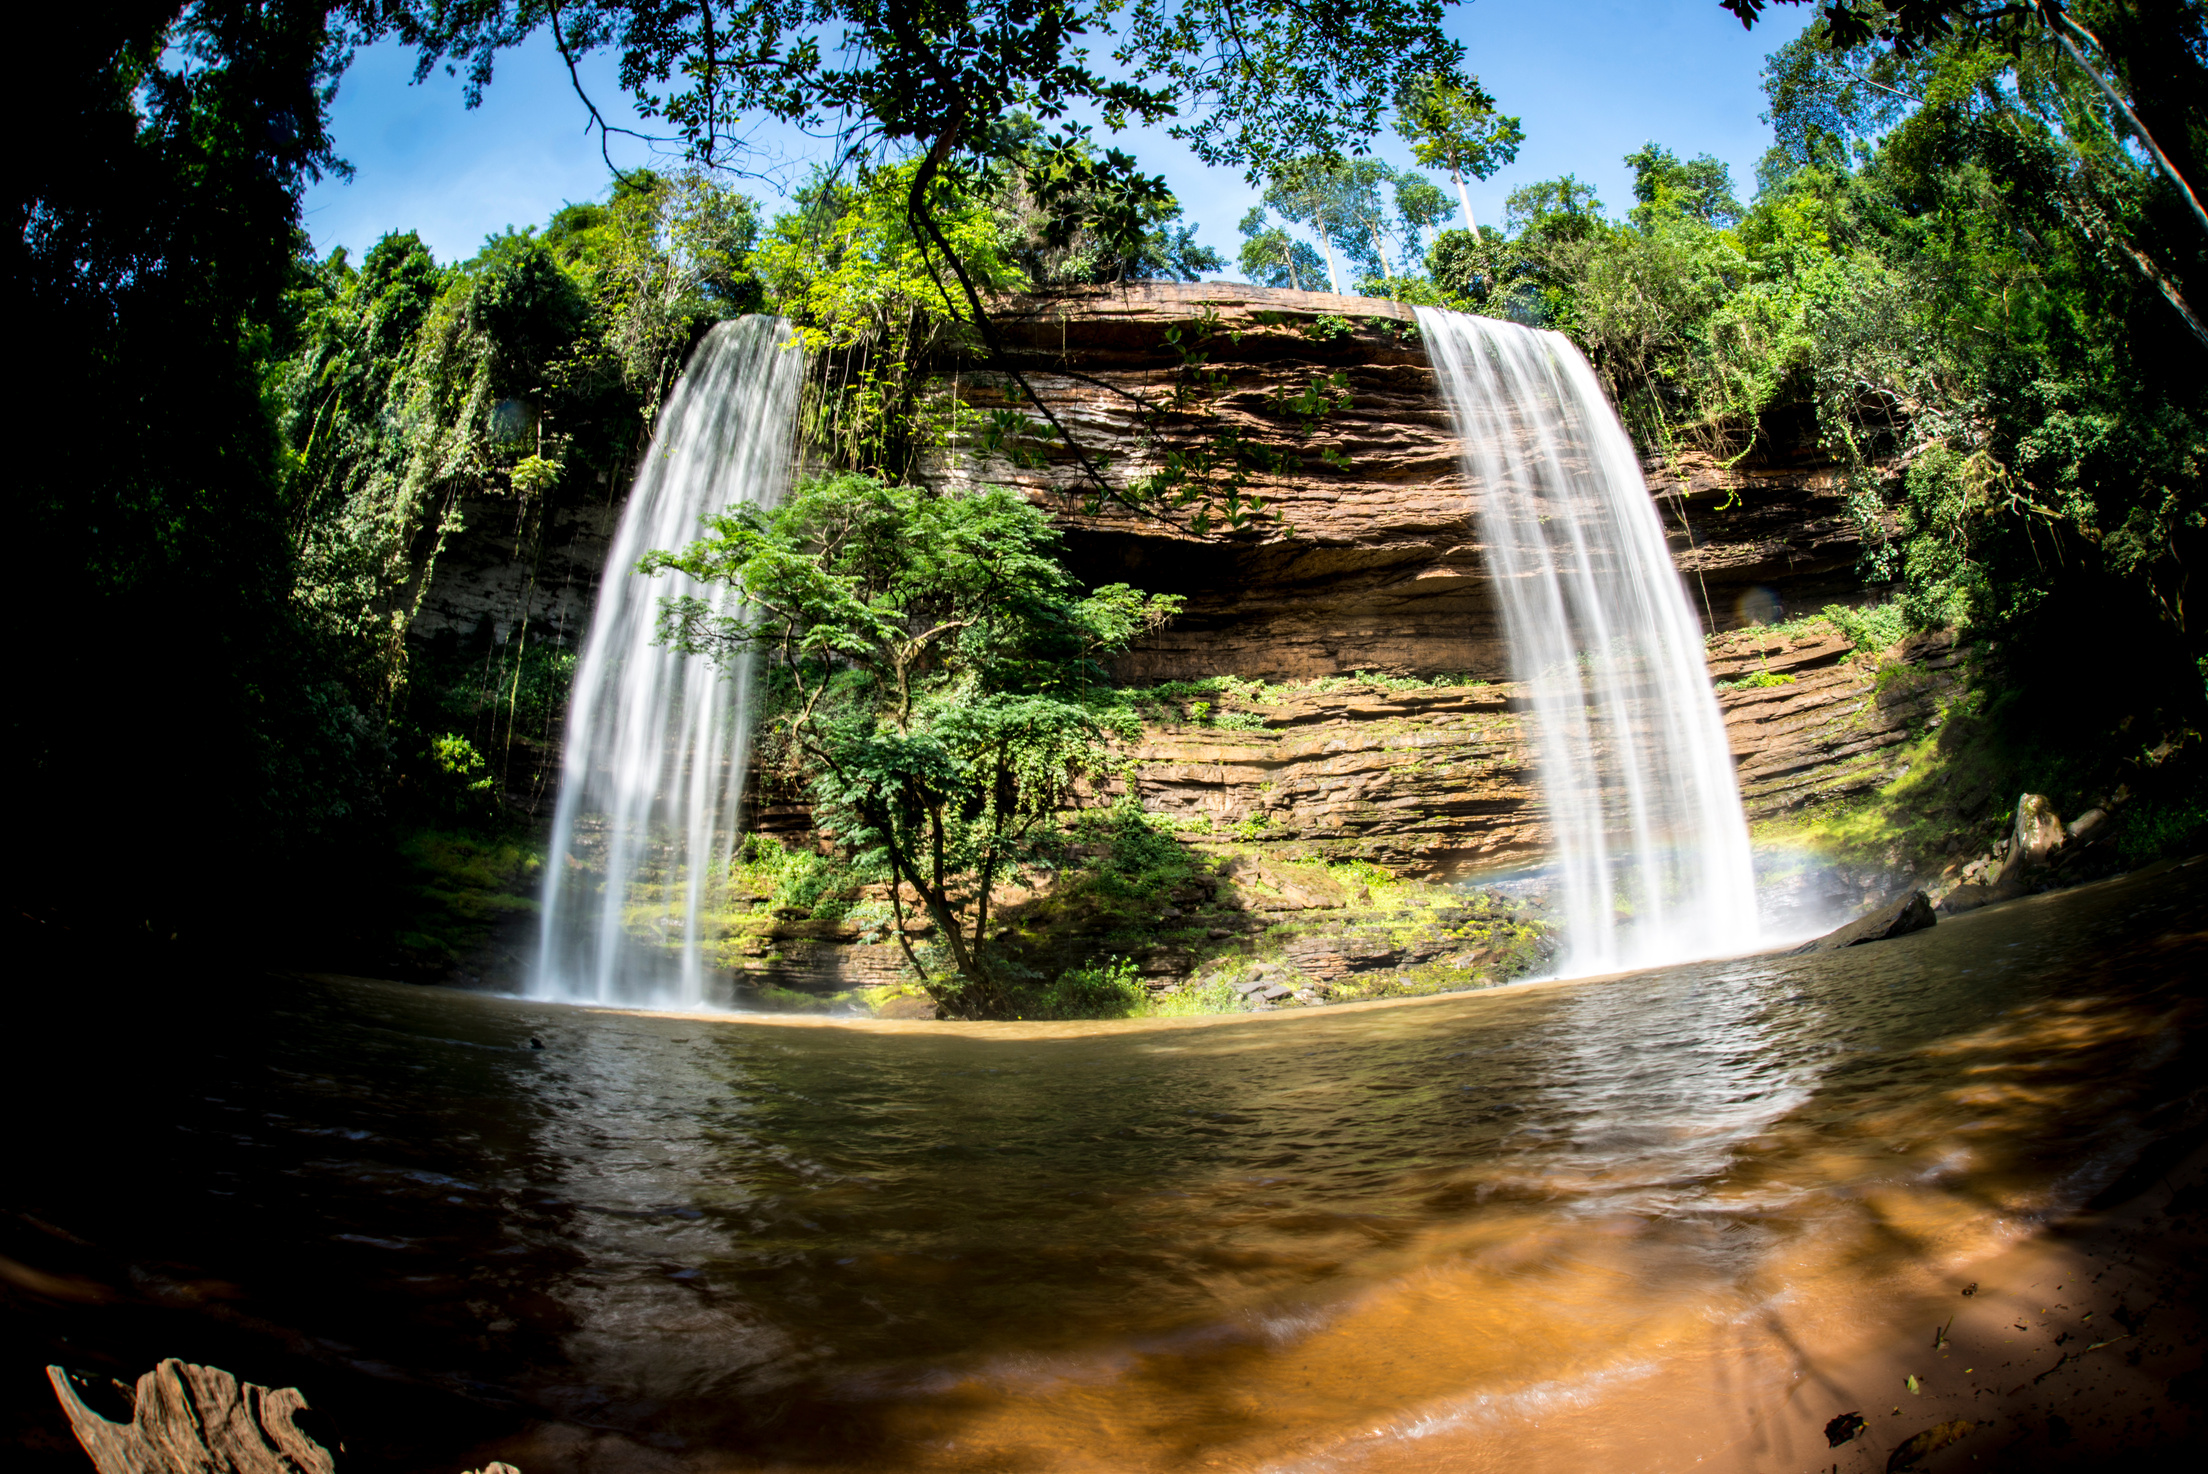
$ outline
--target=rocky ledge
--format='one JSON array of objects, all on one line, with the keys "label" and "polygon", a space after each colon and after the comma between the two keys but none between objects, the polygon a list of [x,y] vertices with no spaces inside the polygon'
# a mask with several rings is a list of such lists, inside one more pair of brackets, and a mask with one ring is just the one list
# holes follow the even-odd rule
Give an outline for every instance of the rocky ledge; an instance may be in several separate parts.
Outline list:
[{"label": "rocky ledge", "polygon": [[1708,657],[1739,777],[1744,806],[1752,822],[1874,789],[1898,776],[1904,747],[1932,730],[1942,702],[1956,686],[1962,657],[1950,632],[1911,637],[1885,652],[1863,652],[1830,625],[1815,623],[1799,633],[1747,629],[1711,640]]},{"label": "rocky ledge", "polygon": [[[1142,694],[1148,719],[1129,778],[1149,811],[1224,879],[1166,893],[1144,918],[1114,920],[1100,932],[1068,931],[1034,954],[1035,966],[1067,965],[1115,948],[1138,958],[1145,976],[1174,987],[1226,977],[1212,961],[1231,954],[1248,964],[1233,979],[1254,980],[1260,960],[1277,964],[1287,995],[1406,969],[1429,983],[1455,974],[1463,987],[1495,974],[1459,934],[1465,884],[1536,857],[1548,846],[1545,809],[1520,718],[1525,701],[1515,685],[1328,679],[1298,687],[1221,680],[1154,687]],[[1711,641],[1710,659],[1751,819],[1765,819],[1859,794],[1899,777],[1957,678],[1961,656],[1947,636],[1914,637],[1883,653],[1860,651],[1829,626],[1814,624],[1791,632],[1753,631]],[[886,926],[887,904],[830,921],[758,912],[733,934],[724,962],[745,986],[819,995],[901,984],[909,970]],[[801,803],[760,809],[760,829],[808,844],[809,818]],[[1372,904],[1373,887],[1325,879],[1362,869],[1387,877],[1389,905]],[[1869,898],[1893,883],[1883,870],[1861,877]]]},{"label": "rocky ledge", "polygon": [[[1195,992],[1210,1009],[1288,1007],[1485,987],[1529,972],[1554,953],[1545,916],[1536,905],[1488,891],[1399,881],[1380,870],[1228,844],[1201,851],[1183,876],[1156,891],[1133,896],[1080,878],[1044,897],[1014,889],[1002,894],[997,942],[1012,969],[1048,979],[1070,968],[1123,959],[1153,998]],[[932,1016],[934,1007],[917,996],[903,947],[894,934],[887,888],[876,885],[826,919],[776,913],[766,891],[736,897],[720,959],[740,1005],[871,1007],[889,1016]],[[907,895],[905,931],[918,947],[934,932]]]}]

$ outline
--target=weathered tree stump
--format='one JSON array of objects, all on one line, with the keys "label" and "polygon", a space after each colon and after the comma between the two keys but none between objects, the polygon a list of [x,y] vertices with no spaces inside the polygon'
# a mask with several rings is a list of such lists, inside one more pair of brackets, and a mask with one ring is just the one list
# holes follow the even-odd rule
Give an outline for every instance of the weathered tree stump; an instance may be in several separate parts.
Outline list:
[{"label": "weathered tree stump", "polygon": [[[78,1440],[101,1474],[335,1474],[335,1457],[296,1426],[295,1415],[308,1409],[304,1395],[296,1388],[271,1389],[239,1381],[227,1371],[170,1358],[140,1378],[135,1389],[131,1423],[110,1422],[85,1404],[64,1368],[48,1365],[47,1374]],[[475,1474],[519,1474],[509,1465],[494,1462]]]}]

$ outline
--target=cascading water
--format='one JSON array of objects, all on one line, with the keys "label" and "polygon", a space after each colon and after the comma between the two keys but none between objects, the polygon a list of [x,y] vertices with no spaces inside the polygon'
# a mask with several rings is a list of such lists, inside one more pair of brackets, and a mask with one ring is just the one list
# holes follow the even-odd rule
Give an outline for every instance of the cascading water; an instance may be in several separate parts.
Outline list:
[{"label": "cascading water", "polygon": [[1418,325],[1455,420],[1491,580],[1501,602],[1513,676],[1530,686],[1538,763],[1551,822],[1565,974],[1585,974],[1717,955],[1754,945],[1758,917],[1749,843],[1728,743],[1704,663],[1702,633],[1671,560],[1635,451],[1585,358],[1560,334],[1422,306]]},{"label": "cascading water", "polygon": [[740,504],[772,506],[786,491],[803,357],[786,322],[751,315],[715,326],[698,347],[665,411],[622,515],[575,678],[566,732],[562,776],[542,897],[540,948],[530,993],[545,998],[656,1006],[696,1005],[704,998],[705,961],[700,916],[708,885],[731,856],[750,733],[751,669],[740,664],[728,677],[708,658],[682,655],[653,643],[662,597],[688,593],[733,613],[735,593],[674,575],[640,577],[634,566],[647,551],[679,549],[700,535],[704,516]]}]

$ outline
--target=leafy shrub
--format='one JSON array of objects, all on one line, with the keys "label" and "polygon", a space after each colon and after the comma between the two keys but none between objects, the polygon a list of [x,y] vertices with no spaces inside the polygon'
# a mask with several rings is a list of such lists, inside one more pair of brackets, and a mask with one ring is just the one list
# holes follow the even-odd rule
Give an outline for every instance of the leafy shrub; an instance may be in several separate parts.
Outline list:
[{"label": "leafy shrub", "polygon": [[448,732],[432,739],[429,745],[429,768],[435,805],[440,812],[465,821],[477,822],[489,817],[494,810],[496,781],[480,751],[467,738]]},{"label": "leafy shrub", "polygon": [[1796,678],[1790,674],[1776,673],[1766,669],[1741,679],[1716,682],[1716,689],[1721,690],[1774,688],[1794,684]]},{"label": "leafy shrub", "polygon": [[749,880],[754,889],[767,887],[771,905],[778,910],[796,911],[814,919],[840,920],[850,911],[862,885],[886,878],[886,873],[865,869],[849,861],[804,848],[789,847],[773,835],[747,834],[732,868],[740,878]]},{"label": "leafy shrub", "polygon": [[1144,1009],[1149,997],[1133,961],[1125,957],[1108,957],[1065,971],[1041,993],[1038,1011],[1055,1018],[1118,1018],[1130,1016]]},{"label": "leafy shrub", "polygon": [[1132,801],[1124,800],[1090,825],[1086,837],[1104,843],[1108,852],[1096,869],[1094,885],[1101,894],[1126,899],[1146,900],[1164,889],[1186,880],[1193,871],[1189,854],[1173,837],[1173,822],[1161,816],[1147,815]]},{"label": "leafy shrub", "polygon": [[2119,847],[2128,862],[2137,864],[2165,855],[2181,854],[2199,847],[2208,837],[2208,802],[2194,796],[2166,800],[2144,799],[2126,817]]},{"label": "leafy shrub", "polygon": [[1247,1011],[1247,1001],[1222,977],[1203,984],[1193,984],[1177,992],[1166,994],[1150,1005],[1148,1011],[1153,1017],[1181,1017],[1235,1013]]},{"label": "leafy shrub", "polygon": [[1898,601],[1862,608],[1850,608],[1839,605],[1828,605],[1822,612],[1823,617],[1837,628],[1859,651],[1875,655],[1896,643],[1908,632],[1903,605]]}]

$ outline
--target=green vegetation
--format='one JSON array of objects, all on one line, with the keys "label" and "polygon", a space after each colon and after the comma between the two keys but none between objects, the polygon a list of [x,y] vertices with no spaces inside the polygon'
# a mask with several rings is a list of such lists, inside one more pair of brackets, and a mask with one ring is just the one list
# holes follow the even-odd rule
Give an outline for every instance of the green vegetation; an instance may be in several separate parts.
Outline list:
[{"label": "green vegetation", "polygon": [[[1908,744],[1886,755],[1897,776],[1870,792],[1828,801],[1758,824],[1758,837],[1812,849],[1840,861],[1928,877],[1949,874],[2010,834],[2019,793],[2044,794],[2067,820],[2097,808],[2112,815],[2098,833],[2106,848],[2073,879],[2170,855],[2195,852],[2208,842],[2208,804],[2201,795],[2199,738],[2082,746],[2047,739],[2043,728],[2019,720],[2008,707],[2017,697],[1980,679],[1954,687]],[[1870,684],[1871,699],[1883,705],[1919,698],[1928,686],[1927,672],[1896,661],[1879,668]]]},{"label": "green vegetation", "polygon": [[[1271,986],[1283,1006],[1436,993],[1491,986],[1538,969],[1551,953],[1546,921],[1495,894],[1398,879],[1371,863],[1325,861],[1233,839],[1151,814],[1125,799],[1072,816],[1064,861],[1026,887],[1008,887],[991,929],[997,1018],[1164,1017],[1247,1012],[1270,1000],[1257,985]],[[948,968],[948,954],[930,920],[893,906],[886,868],[877,861],[788,847],[771,837],[753,836],[731,874],[726,907],[702,919],[721,938],[721,964],[751,978],[790,959],[792,949],[829,941],[898,952],[900,932],[931,969]],[[929,986],[871,983],[840,992],[800,993],[767,984],[745,994],[754,1005],[816,1011],[867,1008],[909,1016],[922,999],[928,1015],[961,1011]],[[1299,954],[1319,961],[1338,952],[1347,960],[1323,976],[1302,970]]]},{"label": "green vegetation", "polygon": [[[1837,466],[1883,607],[1824,615],[1866,652],[1913,630],[1962,625],[1972,650],[1969,720],[2003,778],[2088,795],[2160,751],[2128,831],[2143,845],[2194,832],[2208,644],[2189,572],[2208,552],[2208,338],[2199,307],[2208,266],[2208,73],[2201,7],[2170,0],[1991,10],[1830,0],[1765,77],[1777,144],[1747,191],[1715,160],[1637,148],[1633,201],[1616,217],[1572,174],[1514,190],[1502,227],[1450,229],[1447,189],[1359,152],[1391,123],[1428,170],[1483,178],[1514,156],[1522,131],[1468,73],[1434,6],[1387,0],[1336,8],[1166,0],[1103,8],[1015,0],[701,9],[646,0],[584,0],[559,6],[557,43],[572,60],[604,49],[686,159],[443,264],[402,230],[360,255],[309,256],[297,227],[303,185],[342,170],[326,114],[351,46],[390,36],[488,86],[501,54],[553,24],[546,6],[200,0],[179,6],[32,13],[25,40],[60,85],[46,112],[54,140],[11,175],[13,318],[48,357],[20,390],[22,535],[38,555],[13,587],[26,650],[7,740],[44,847],[20,847],[9,878],[24,914],[60,916],[81,904],[69,886],[117,831],[189,836],[197,860],[180,880],[132,872],[89,920],[161,936],[216,931],[228,874],[297,877],[279,911],[372,895],[418,834],[466,832],[493,848],[541,794],[579,632],[525,616],[425,638],[417,620],[437,562],[473,515],[530,550],[554,514],[618,495],[691,346],[716,319],[764,307],[789,315],[818,351],[804,429],[825,465],[901,486],[923,453],[949,447],[1072,467],[1092,507],[1113,496],[1188,527],[1291,534],[1252,482],[1348,462],[1317,430],[1349,397],[1331,371],[1278,395],[1250,436],[1221,416],[1216,321],[1176,330],[1177,372],[1134,415],[1160,473],[1121,485],[999,351],[986,302],[998,292],[1212,270],[1163,182],[1067,116],[1169,124],[1208,163],[1245,170],[1269,201],[1244,223],[1244,269],[1295,286],[1341,269],[1345,286],[1558,328],[1585,348],[1641,442],[1680,468],[1689,451],[1731,462],[1807,422]],[[986,689],[1061,706],[1042,767],[1103,782],[1077,748],[1140,713],[1232,731],[1264,724],[1265,692],[1050,687],[1041,657],[963,654]],[[848,148],[773,219],[724,182],[753,120],[843,122]],[[950,867],[1041,864],[991,825],[1029,811],[1008,800]],[[999,398],[977,413],[925,388],[944,361]],[[1302,325],[1318,351],[1375,325],[1331,314]],[[819,25],[848,29],[848,47],[808,44]]]},{"label": "green vegetation", "polygon": [[[741,589],[745,613],[726,617],[695,596],[669,599],[662,613],[662,636],[679,649],[729,658],[756,653],[766,661],[776,693],[760,732],[767,759],[802,772],[818,826],[866,864],[888,871],[899,939],[932,997],[963,1016],[1001,1016],[1011,1001],[993,960],[992,907],[999,889],[1061,866],[1070,838],[1066,817],[1124,765],[1109,743],[1136,735],[1127,707],[1107,694],[1104,662],[1176,612],[1180,600],[1113,584],[1082,592],[1057,561],[1058,535],[1046,514],[1004,490],[944,495],[847,475],[803,482],[780,508],[710,518],[711,535],[679,553],[652,553],[639,566]],[[933,926],[949,967],[924,962],[902,927],[913,900]]]},{"label": "green vegetation", "polygon": [[[1107,126],[1167,120],[1212,164],[1251,166],[1292,151],[1349,151],[1377,132],[1396,70],[1451,74],[1461,55],[1431,8],[1389,0],[1321,13],[1282,3],[1092,6],[1001,0],[951,4],[697,7],[628,0],[545,5],[189,0],[189,4],[36,10],[20,36],[53,85],[40,98],[55,141],[11,172],[10,319],[49,356],[18,392],[20,536],[40,552],[12,587],[24,648],[6,754],[32,799],[26,825],[59,847],[21,847],[8,884],[30,914],[62,916],[82,904],[70,884],[126,828],[190,837],[196,859],[181,875],[122,877],[80,921],[162,936],[200,932],[225,910],[225,877],[251,868],[301,878],[290,905],[358,890],[341,879],[361,856],[385,856],[446,735],[466,738],[508,792],[537,790],[527,648],[575,633],[524,627],[469,633],[419,663],[409,638],[425,576],[471,498],[509,498],[524,545],[549,505],[620,486],[683,354],[712,317],[766,303],[765,265],[809,328],[832,334],[867,314],[924,344],[917,313],[992,350],[967,254],[1029,284],[1196,271],[1209,264],[1155,178],[1063,116],[1091,107]],[[307,258],[298,224],[302,188],[348,167],[332,151],[327,112],[354,49],[387,37],[414,49],[424,70],[449,61],[476,100],[504,52],[546,32],[569,59],[615,50],[639,107],[700,172],[626,176],[607,203],[575,206],[541,231],[504,234],[467,264],[437,264],[403,231],[354,261]],[[708,172],[741,159],[754,120],[842,121],[846,151],[776,242],[813,242],[820,260],[752,259],[760,217]],[[860,351],[823,389],[830,424],[860,465],[894,458],[899,370],[872,372],[863,330],[837,340]],[[833,259],[855,233],[903,229],[924,261],[867,300]],[[481,698],[507,663],[503,723]],[[1103,34],[1117,57],[1106,76],[1084,50]],[[119,679],[84,651],[138,657]],[[815,44],[821,26],[848,32],[846,46]],[[1222,45],[1249,65],[1215,68]]]},{"label": "green vegetation", "polygon": [[[2187,572],[2208,550],[2208,358],[2190,297],[2208,277],[2208,231],[2071,44],[2043,18],[1981,23],[1947,7],[1881,7],[1829,4],[1817,25],[1773,56],[1765,77],[1778,144],[1760,168],[1754,200],[1741,205],[1722,164],[1649,146],[1633,153],[1636,203],[1618,222],[1571,176],[1514,192],[1506,233],[1445,233],[1427,256],[1432,284],[1453,304],[1566,331],[1590,354],[1641,443],[1674,460],[1691,449],[1730,462],[1769,442],[1775,425],[1807,415],[1840,471],[1865,549],[1863,574],[1896,595],[1876,616],[1826,612],[1862,648],[1883,649],[1908,630],[1964,625],[1984,657],[1974,669],[2012,746],[2106,757],[2202,728],[2208,629],[2185,596]],[[2198,6],[2073,6],[2098,43],[2089,57],[2157,115],[2157,136],[2174,159],[2196,160],[2208,138],[2208,83]],[[2075,682],[2089,671],[2095,698],[2079,701]]]},{"label": "green vegetation", "polygon": [[[1086,863],[1062,871],[1048,890],[1006,908],[1002,956],[1016,983],[1009,999],[1017,1017],[1067,1017],[1069,974],[1090,978],[1109,959],[1120,992],[1095,1005],[1100,1016],[1178,1016],[1249,1011],[1262,997],[1235,986],[1265,978],[1293,1003],[1407,996],[1488,986],[1535,970],[1547,956],[1545,923],[1499,896],[1396,878],[1377,866],[1258,851],[1260,829],[1234,837],[1191,836],[1187,827],[1124,802],[1086,816],[1078,830]],[[1355,960],[1353,969],[1328,978],[1305,972],[1296,960],[1299,944],[1312,945],[1311,957],[1340,953]]]},{"label": "green vegetation", "polygon": [[1359,688],[1396,692],[1442,689],[1479,689],[1490,683],[1467,675],[1446,673],[1427,678],[1396,676],[1372,669],[1296,682],[1271,683],[1259,678],[1220,676],[1159,683],[1148,687],[1120,689],[1117,696],[1133,706],[1145,720],[1230,730],[1263,730],[1267,725],[1263,710],[1299,694],[1327,695]]},{"label": "green vegetation", "polygon": [[471,966],[481,968],[502,924],[536,913],[536,892],[544,858],[536,846],[514,838],[486,837],[480,830],[430,828],[413,830],[399,842],[396,893],[386,899],[391,956],[367,953],[368,960],[406,975],[440,979]]}]

